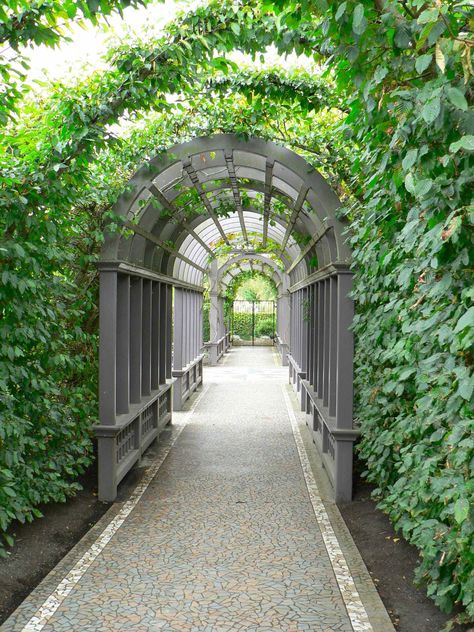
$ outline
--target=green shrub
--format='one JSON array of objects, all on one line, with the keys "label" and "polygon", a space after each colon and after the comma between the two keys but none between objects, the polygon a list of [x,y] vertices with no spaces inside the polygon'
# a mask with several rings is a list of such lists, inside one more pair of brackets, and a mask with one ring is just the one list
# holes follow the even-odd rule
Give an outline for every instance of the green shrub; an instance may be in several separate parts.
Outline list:
[{"label": "green shrub", "polygon": [[258,320],[255,326],[255,336],[257,337],[268,336],[272,336],[274,332],[274,325],[272,317],[266,317]]}]

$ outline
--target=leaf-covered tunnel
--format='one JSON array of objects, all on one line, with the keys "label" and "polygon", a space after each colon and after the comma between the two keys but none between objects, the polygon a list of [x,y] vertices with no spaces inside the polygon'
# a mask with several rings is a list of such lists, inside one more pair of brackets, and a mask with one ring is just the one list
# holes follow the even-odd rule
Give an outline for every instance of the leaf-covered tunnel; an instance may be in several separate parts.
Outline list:
[{"label": "leaf-covered tunnel", "polygon": [[121,218],[125,230],[108,232],[101,256],[100,425],[95,429],[99,439],[99,494],[105,501],[115,499],[117,484],[171,417],[170,377],[174,377],[173,402],[177,411],[202,380],[202,316],[204,283],[208,282],[210,299],[210,340],[206,345],[210,363],[215,365],[229,345],[229,333],[225,327],[223,305],[226,274],[235,263],[257,261],[273,271],[280,287],[277,312],[278,344],[284,365],[289,364],[290,377],[300,397],[302,408],[312,415],[315,441],[325,462],[338,501],[350,500],[352,491],[352,442],[358,434],[352,427],[352,336],[349,328],[352,321],[350,254],[343,232],[344,226],[335,214],[341,203],[323,177],[299,155],[273,143],[256,138],[243,140],[234,135],[215,135],[172,147],[166,154],[154,158],[137,172],[113,210],[116,218]]},{"label": "leaf-covered tunnel", "polygon": [[[290,346],[290,366],[307,411],[321,410],[312,422],[330,471],[334,451],[334,413],[334,368],[353,364],[330,360],[340,332],[348,330],[348,322],[325,332],[347,293],[349,253],[341,231],[349,229],[355,313],[355,424],[360,430],[359,457],[387,515],[423,553],[419,575],[444,610],[460,602],[472,613],[472,533],[470,465],[472,461],[472,171],[473,167],[472,84],[472,5],[443,1],[430,8],[418,2],[258,2],[214,0],[174,20],[159,36],[125,41],[113,49],[100,69],[42,88],[38,97],[14,58],[1,60],[5,87],[0,93],[1,155],[1,360],[0,529],[9,546],[12,521],[34,518],[40,503],[64,499],[75,491],[77,478],[94,457],[90,430],[97,417],[98,276],[96,262],[107,221],[119,224],[118,232],[110,229],[99,266],[106,317],[100,343],[116,354],[102,371],[101,462],[106,463],[117,425],[124,424],[118,442],[122,462],[118,478],[136,458],[136,434],[126,428],[134,414],[148,434],[169,412],[169,394],[150,401],[172,375],[172,352],[184,398],[200,378],[200,363],[184,370],[198,355],[202,291],[213,305],[215,357],[225,348],[221,298],[235,271],[262,267],[278,284],[280,349]],[[0,17],[0,40],[21,43],[62,40],[62,6],[57,1],[20,13],[14,1]],[[282,56],[278,67],[255,68],[255,57],[267,53],[270,45],[280,55],[305,55],[305,70],[288,70]],[[69,3],[69,13],[90,20],[137,2],[111,1],[92,11],[90,3]],[[348,421],[337,440],[351,446]],[[247,55],[248,68],[235,62],[235,52]],[[162,354],[156,350],[164,337],[168,345]],[[340,313],[348,317],[353,305],[349,302]],[[317,343],[326,333],[327,347]],[[225,277],[218,273],[230,261]]]}]

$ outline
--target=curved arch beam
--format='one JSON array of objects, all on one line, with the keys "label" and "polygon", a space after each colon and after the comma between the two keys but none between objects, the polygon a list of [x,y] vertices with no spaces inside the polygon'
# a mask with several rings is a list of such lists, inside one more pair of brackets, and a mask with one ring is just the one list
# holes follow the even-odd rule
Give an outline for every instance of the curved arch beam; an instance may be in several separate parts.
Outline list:
[{"label": "curved arch beam", "polygon": [[[227,197],[233,201],[239,224],[238,231],[245,239],[249,226],[238,187],[259,190],[264,196],[262,219],[259,225],[253,223],[253,230],[262,236],[262,242],[267,240],[270,232],[268,209],[272,190],[286,196],[292,208],[292,216],[288,223],[273,217],[280,225],[284,224],[289,237],[298,222],[306,235],[313,241],[296,257],[292,254],[289,269],[293,283],[304,279],[307,274],[306,262],[312,250],[316,250],[319,267],[334,263],[348,263],[351,256],[343,234],[343,223],[335,217],[340,201],[322,176],[301,157],[289,150],[274,143],[255,138],[243,140],[232,134],[224,134],[198,139],[176,146],[155,158],[137,172],[130,182],[129,189],[116,203],[115,212],[137,229],[133,238],[107,233],[101,257],[103,261],[125,260],[173,277],[175,272],[195,284],[202,284],[202,263],[209,254],[204,245],[208,241],[195,229],[202,221],[202,216],[195,216],[196,224],[181,217],[170,218],[170,209],[179,195],[176,189],[177,184],[197,196],[206,210],[206,214],[214,223],[220,237],[228,243],[227,233],[223,226],[224,220],[218,216],[208,197],[206,182],[217,179],[229,181]],[[180,249],[188,235],[198,248],[192,248],[191,257]],[[282,252],[287,244],[282,243]]]}]

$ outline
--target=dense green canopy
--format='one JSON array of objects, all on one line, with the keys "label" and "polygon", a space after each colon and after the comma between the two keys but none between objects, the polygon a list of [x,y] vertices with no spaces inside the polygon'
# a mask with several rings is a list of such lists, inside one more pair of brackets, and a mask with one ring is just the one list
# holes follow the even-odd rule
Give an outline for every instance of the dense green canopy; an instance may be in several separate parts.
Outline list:
[{"label": "dense green canopy", "polygon": [[[96,417],[97,276],[95,266],[105,221],[111,221],[111,207],[140,163],[180,141],[221,131],[270,139],[299,152],[326,176],[343,201],[353,253],[355,317],[357,416],[363,434],[359,451],[383,508],[403,535],[420,549],[422,560],[417,574],[439,606],[448,611],[459,602],[474,617],[473,501],[474,440],[472,422],[474,313],[472,298],[474,135],[472,47],[474,16],[470,3],[379,0],[358,2],[289,0],[213,1],[171,23],[161,39],[125,42],[109,53],[107,70],[84,75],[73,87],[57,82],[34,97],[25,95],[26,87],[9,63],[2,66],[5,85],[0,102],[3,133],[0,148],[1,247],[0,324],[0,527],[8,544],[12,542],[8,527],[14,519],[31,519],[41,502],[62,499],[75,490],[77,474],[91,461],[90,427]],[[10,1],[0,16],[0,36],[16,45],[30,41],[55,41],[60,35],[43,36],[45,22],[34,2]],[[237,49],[258,57],[272,43],[281,54],[293,52],[311,57],[315,65],[305,71],[238,69],[227,54]],[[51,28],[92,4],[57,0],[47,3]],[[100,3],[104,14],[129,3]],[[275,204],[273,212],[284,217],[285,209]]]}]

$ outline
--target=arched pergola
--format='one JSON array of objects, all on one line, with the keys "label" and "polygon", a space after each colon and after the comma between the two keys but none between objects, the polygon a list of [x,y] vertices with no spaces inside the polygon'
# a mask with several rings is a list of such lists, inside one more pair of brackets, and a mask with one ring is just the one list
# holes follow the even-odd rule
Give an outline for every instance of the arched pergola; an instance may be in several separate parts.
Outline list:
[{"label": "arched pergola", "polygon": [[[118,483],[171,418],[172,400],[177,408],[202,381],[202,299],[204,275],[211,278],[211,296],[219,296],[219,284],[237,260],[265,263],[281,281],[290,317],[285,327],[290,379],[300,396],[301,406],[310,415],[313,437],[332,482],[337,500],[348,500],[351,494],[352,444],[356,433],[352,428],[352,337],[349,327],[352,321],[350,253],[343,235],[344,225],[335,217],[340,201],[321,175],[300,156],[276,144],[256,138],[244,139],[227,134],[201,138],[176,146],[146,163],[132,179],[114,209],[127,230],[106,233],[100,264],[100,425],[96,428],[99,439],[99,494],[103,500],[114,500]],[[233,255],[218,269],[217,258],[224,248]],[[281,259],[281,268],[264,253],[266,248]]]},{"label": "arched pergola", "polygon": [[211,298],[210,311],[210,322],[211,340],[209,344],[211,363],[217,363],[217,348],[215,340],[219,340],[225,333],[223,311],[223,295],[227,286],[240,272],[248,270],[258,270],[270,277],[274,282],[278,292],[277,303],[277,344],[284,365],[288,364],[287,356],[288,352],[290,332],[290,310],[289,277],[284,270],[267,254],[252,252],[246,252],[232,255],[219,269],[211,264],[210,273],[210,294]]}]

